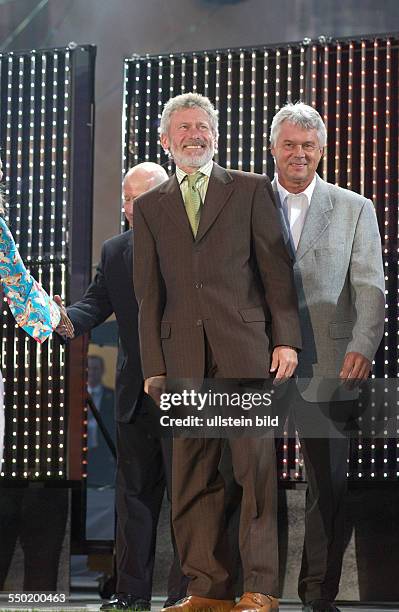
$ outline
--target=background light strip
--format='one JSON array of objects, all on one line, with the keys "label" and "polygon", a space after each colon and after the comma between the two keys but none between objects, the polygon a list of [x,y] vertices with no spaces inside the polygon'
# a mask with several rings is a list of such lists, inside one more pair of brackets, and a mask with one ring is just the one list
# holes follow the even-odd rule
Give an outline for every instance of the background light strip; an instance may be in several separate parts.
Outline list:
[{"label": "background light strip", "polygon": [[378,70],[379,66],[378,55],[378,41],[375,39],[373,46],[374,51],[373,58],[373,105],[372,124],[373,128],[372,145],[372,198],[373,202],[376,202],[377,194],[377,165],[378,161],[377,158],[378,150],[377,152],[378,132],[378,76],[379,72]]},{"label": "background light strip", "polygon": [[276,68],[275,89],[275,111],[279,110],[280,106],[284,104],[284,100],[280,101],[281,76],[280,78],[281,62],[281,52],[278,48],[275,55]]},{"label": "background light strip", "polygon": [[147,86],[146,92],[147,92],[145,107],[145,153],[144,157],[145,161],[150,161],[150,146],[151,124],[151,118],[150,114],[151,106],[151,77],[152,65],[151,61],[147,61],[147,72],[146,76]]},{"label": "background light strip", "polygon": [[352,190],[352,169],[353,147],[353,73],[354,47],[353,43],[349,43],[348,64],[348,90],[347,94],[348,104],[348,131],[347,144],[348,148],[347,161],[347,187]]},{"label": "background light strip", "polygon": [[204,61],[204,95],[208,96],[209,98],[209,79],[210,59],[208,54],[205,54]]},{"label": "background light strip", "polygon": [[184,93],[185,93],[186,89],[186,60],[185,56],[182,56],[181,61],[181,92]]},{"label": "background light strip", "polygon": [[239,68],[238,109],[238,169],[243,170],[243,141],[244,119],[244,80],[245,54],[241,51],[239,61]]},{"label": "background light strip", "polygon": [[292,50],[290,46],[287,51],[287,90],[286,101],[288,102],[292,102]]},{"label": "background light strip", "polygon": [[232,54],[233,53],[229,52],[227,58],[227,113],[226,136],[226,167],[229,168],[231,167],[231,141],[232,119],[232,64],[233,66],[232,58]]},{"label": "background light strip", "polygon": [[263,54],[263,99],[262,103],[263,115],[263,128],[262,132],[263,136],[262,139],[263,143],[262,152],[262,173],[265,174],[267,173],[267,153],[269,141],[269,125],[268,121],[269,103],[269,84],[268,79],[269,67],[268,63],[269,59],[269,52],[265,51]]},{"label": "background light strip", "polygon": [[[323,105],[322,116],[328,133],[329,106],[329,98],[328,94],[329,88],[329,58],[330,50],[328,46],[324,46],[323,51]],[[327,155],[323,155],[322,162],[322,173],[324,177],[327,176]]]},{"label": "background light strip", "polygon": [[[219,113],[220,111],[221,100],[220,99],[220,86],[221,64],[221,56],[218,52],[216,56],[215,69],[215,97],[214,102],[216,111]],[[214,158],[216,162],[219,162],[219,149],[220,145],[218,144],[217,150]]]},{"label": "background light strip", "polygon": [[196,92],[197,91],[198,71],[198,60],[197,56],[194,55],[193,60],[193,84],[192,91]]},{"label": "background light strip", "polygon": [[340,130],[341,122],[341,56],[341,47],[338,43],[336,54],[336,91],[335,114],[335,153],[334,174],[335,172],[334,182],[338,185],[340,181],[340,142],[341,134]]},{"label": "background light strip", "polygon": [[317,97],[317,76],[318,54],[318,49],[316,45],[312,45],[311,52],[311,67],[310,65],[311,77],[310,88],[311,88],[309,97],[311,106],[316,107]]},{"label": "background light strip", "polygon": [[[163,104],[162,93],[163,95],[163,72],[164,64],[161,58],[158,63],[158,76],[157,107],[157,111],[158,127],[160,122]],[[159,139],[159,135],[158,133],[157,139],[156,163],[160,164],[162,163],[161,156],[161,145]],[[123,164],[123,169],[125,166]]]},{"label": "background light strip", "polygon": [[304,94],[305,96],[305,49],[302,45],[300,48],[300,55],[299,59],[300,63],[299,78],[299,93],[300,93],[299,97],[300,101],[305,101]]},{"label": "background light strip", "polygon": [[[250,171],[254,172],[255,168],[255,141],[256,119],[256,69],[257,57],[255,51],[251,55],[251,88],[250,111],[250,120],[251,124],[250,129]],[[245,126],[242,128],[245,129]]]},{"label": "background light strip", "polygon": [[365,153],[366,141],[366,41],[361,41],[361,76],[360,80],[361,94],[360,113],[361,117],[360,134],[360,187],[359,191],[363,196],[365,192],[365,159],[366,151]]}]

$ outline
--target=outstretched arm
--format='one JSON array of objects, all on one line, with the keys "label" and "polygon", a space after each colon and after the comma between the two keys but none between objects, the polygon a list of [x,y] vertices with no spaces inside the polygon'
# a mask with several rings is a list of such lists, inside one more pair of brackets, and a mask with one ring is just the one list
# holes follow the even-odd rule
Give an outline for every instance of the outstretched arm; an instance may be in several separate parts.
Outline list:
[{"label": "outstretched arm", "polygon": [[0,217],[0,276],[4,291],[11,311],[17,323],[21,327],[38,342],[42,343],[49,337],[60,321],[61,315],[59,308],[42,287],[30,274],[26,268],[20,256],[11,233],[4,220]]}]

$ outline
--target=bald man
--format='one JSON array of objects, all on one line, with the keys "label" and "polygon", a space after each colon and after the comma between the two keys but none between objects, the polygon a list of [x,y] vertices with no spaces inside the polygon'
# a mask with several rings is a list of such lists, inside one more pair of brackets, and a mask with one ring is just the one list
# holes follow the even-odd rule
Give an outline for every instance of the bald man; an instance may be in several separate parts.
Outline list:
[{"label": "bald man", "polygon": [[[81,301],[69,307],[67,311],[75,329],[75,335],[86,333],[106,320],[114,312],[119,330],[119,345],[116,374],[115,397],[117,440],[116,507],[117,517],[116,556],[117,577],[116,593],[109,602],[103,604],[100,610],[150,610],[157,523],[166,484],[169,499],[171,488],[171,440],[160,440],[150,436],[146,403],[143,399],[143,381],[140,361],[138,331],[138,307],[135,299],[132,279],[133,225],[133,214],[134,200],[143,193],[165,181],[168,177],[164,169],[156,163],[145,162],[131,168],[126,174],[122,185],[124,214],[130,226],[129,230],[108,240],[103,244],[101,258],[96,275]],[[171,605],[186,595],[187,581],[181,573],[179,560],[176,553],[169,576],[167,605]],[[54,297],[60,305],[59,296]]]}]

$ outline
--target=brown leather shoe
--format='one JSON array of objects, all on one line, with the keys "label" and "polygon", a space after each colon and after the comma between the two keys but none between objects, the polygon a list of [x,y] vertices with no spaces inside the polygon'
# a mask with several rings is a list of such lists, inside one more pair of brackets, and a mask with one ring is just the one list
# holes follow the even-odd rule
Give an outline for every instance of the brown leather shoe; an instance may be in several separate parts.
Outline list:
[{"label": "brown leather shoe", "polygon": [[277,612],[279,609],[279,600],[271,596],[259,593],[245,592],[242,596],[237,604],[231,610],[235,612]]},{"label": "brown leather shoe", "polygon": [[230,612],[234,605],[234,601],[230,600],[223,600],[207,598],[191,595],[180,600],[174,605],[164,609],[160,612]]}]

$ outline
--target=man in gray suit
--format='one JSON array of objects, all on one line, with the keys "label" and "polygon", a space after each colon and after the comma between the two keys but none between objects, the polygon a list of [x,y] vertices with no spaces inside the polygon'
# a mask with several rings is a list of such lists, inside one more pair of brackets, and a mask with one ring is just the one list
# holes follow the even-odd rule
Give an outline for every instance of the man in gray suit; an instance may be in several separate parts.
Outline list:
[{"label": "man in gray suit", "polygon": [[[371,201],[360,195],[325,182],[315,173],[326,143],[326,129],[318,112],[307,104],[286,104],[274,117],[271,128],[271,151],[275,159],[276,173],[273,185],[287,242],[295,259],[294,274],[299,302],[303,349],[299,356],[297,369],[298,383],[293,405],[304,457],[308,483],[306,500],[305,537],[302,564],[299,580],[299,594],[307,612],[332,612],[337,610],[333,603],[338,591],[342,564],[344,519],[343,507],[346,488],[346,466],[348,443],[346,439],[335,437],[321,424],[320,414],[346,414],[352,403],[346,399],[342,390],[368,378],[373,359],[383,334],[384,322],[384,278],[379,231],[375,212]],[[339,380],[347,383],[343,386],[338,384]],[[314,426],[310,433],[311,418]]]},{"label": "man in gray suit", "polygon": [[[165,106],[161,120],[161,145],[173,155],[177,173],[161,186],[138,198],[135,209],[134,283],[139,306],[139,328],[142,364],[146,391],[165,374],[170,378],[266,378],[270,369],[279,378],[291,376],[296,366],[296,350],[301,344],[291,259],[285,246],[270,183],[267,177],[222,168],[212,161],[218,133],[217,114],[209,99],[198,94],[188,93],[171,99]],[[189,578],[188,597],[172,608],[173,612],[228,612],[234,607],[229,554],[223,525],[224,483],[218,470],[222,447],[222,439],[179,439],[173,445],[172,516],[183,572]],[[278,576],[276,518],[276,482],[274,443],[272,439],[248,438],[244,445],[240,439],[229,440],[235,477],[243,489],[240,522],[240,549],[245,594],[234,608],[235,612],[250,610],[266,612],[277,609]],[[273,332],[271,344],[267,332],[269,326]]]}]

